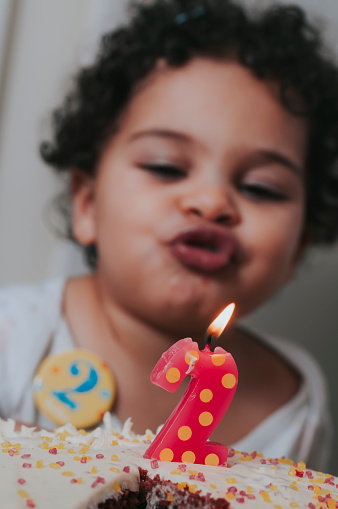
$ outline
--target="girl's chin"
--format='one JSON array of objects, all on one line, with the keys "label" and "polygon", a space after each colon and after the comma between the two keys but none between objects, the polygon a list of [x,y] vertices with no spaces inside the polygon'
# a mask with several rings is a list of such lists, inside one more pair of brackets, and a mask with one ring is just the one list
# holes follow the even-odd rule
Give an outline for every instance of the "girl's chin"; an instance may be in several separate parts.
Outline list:
[{"label": "girl's chin", "polygon": [[164,299],[165,307],[169,310],[174,310],[180,313],[187,313],[192,312],[194,313],[202,311],[206,307],[213,307],[212,303],[215,299],[211,292],[203,291],[203,288],[197,288],[191,285],[184,285],[179,288],[176,288],[175,291],[168,292]]},{"label": "girl's chin", "polygon": [[[164,316],[170,317],[170,320],[174,320],[181,323],[202,324],[210,323],[216,316],[229,302],[224,298],[221,299],[207,293],[197,292],[190,292],[186,290],[177,295],[176,294],[166,298],[162,307],[161,315]],[[160,304],[158,300],[157,305]]]}]

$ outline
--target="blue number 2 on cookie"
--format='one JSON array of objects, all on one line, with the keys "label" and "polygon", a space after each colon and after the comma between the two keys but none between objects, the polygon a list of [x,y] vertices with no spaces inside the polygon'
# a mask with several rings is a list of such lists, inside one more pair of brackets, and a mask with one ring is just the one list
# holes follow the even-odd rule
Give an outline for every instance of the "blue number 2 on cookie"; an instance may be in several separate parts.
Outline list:
[{"label": "blue number 2 on cookie", "polygon": [[78,407],[78,403],[74,399],[70,399],[71,394],[78,393],[83,393],[88,392],[94,389],[97,384],[98,380],[98,375],[96,371],[91,363],[81,360],[73,363],[70,367],[70,372],[74,377],[78,377],[82,375],[80,368],[81,363],[87,367],[87,372],[80,383],[80,384],[74,387],[67,388],[61,391],[53,391],[52,394],[59,399],[60,402],[67,406],[72,410],[76,410]]}]

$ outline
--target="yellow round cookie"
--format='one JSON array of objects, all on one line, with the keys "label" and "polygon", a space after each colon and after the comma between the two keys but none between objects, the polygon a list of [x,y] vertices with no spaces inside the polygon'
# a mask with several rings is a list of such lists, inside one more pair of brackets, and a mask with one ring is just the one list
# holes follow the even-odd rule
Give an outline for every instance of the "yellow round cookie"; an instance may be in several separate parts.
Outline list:
[{"label": "yellow round cookie", "polygon": [[33,392],[36,405],[40,412],[59,426],[69,422],[78,428],[88,428],[98,423],[106,411],[110,410],[116,395],[116,384],[112,373],[104,361],[94,354],[86,350],[80,349],[75,349],[58,354],[50,355],[43,360],[36,372],[33,382]]}]

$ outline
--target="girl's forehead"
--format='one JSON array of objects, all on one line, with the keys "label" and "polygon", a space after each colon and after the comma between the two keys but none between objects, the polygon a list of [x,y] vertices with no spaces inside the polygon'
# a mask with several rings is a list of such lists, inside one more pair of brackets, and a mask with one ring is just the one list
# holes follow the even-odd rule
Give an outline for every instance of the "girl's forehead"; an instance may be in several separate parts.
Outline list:
[{"label": "girl's forehead", "polygon": [[209,133],[217,140],[221,141],[229,136],[230,131],[240,139],[244,136],[254,139],[260,136],[268,140],[274,138],[276,143],[282,144],[286,141],[292,145],[297,143],[304,147],[307,136],[307,123],[304,119],[294,116],[285,109],[279,98],[279,84],[273,81],[260,80],[249,70],[234,60],[216,60],[204,58],[195,58],[182,67],[171,67],[160,61],[157,67],[135,92],[121,119],[120,130],[129,132],[156,129],[166,129],[177,130],[193,137],[206,139]]},{"label": "girl's forehead", "polygon": [[258,79],[252,71],[233,59],[222,59],[200,58],[196,57],[181,67],[173,67],[167,64],[164,60],[160,60],[154,70],[143,80],[136,87],[125,110],[125,116],[132,111],[143,108],[151,110],[150,106],[156,102],[156,107],[169,105],[173,108],[183,110],[194,105],[194,101],[203,99],[209,102],[211,107],[213,98],[219,102],[220,108],[223,102],[241,100],[252,101],[253,107],[258,98],[268,103],[283,107],[279,98],[280,92],[280,86],[277,81]]}]

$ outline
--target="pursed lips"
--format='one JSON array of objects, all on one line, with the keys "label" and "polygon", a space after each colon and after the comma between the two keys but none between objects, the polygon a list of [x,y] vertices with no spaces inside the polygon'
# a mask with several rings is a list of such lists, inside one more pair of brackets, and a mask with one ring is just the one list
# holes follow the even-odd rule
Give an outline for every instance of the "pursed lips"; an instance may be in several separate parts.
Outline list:
[{"label": "pursed lips", "polygon": [[191,227],[178,234],[170,243],[170,249],[175,258],[185,265],[192,268],[206,272],[216,272],[227,267],[233,260],[237,250],[237,243],[233,234],[229,231],[220,227]]}]

